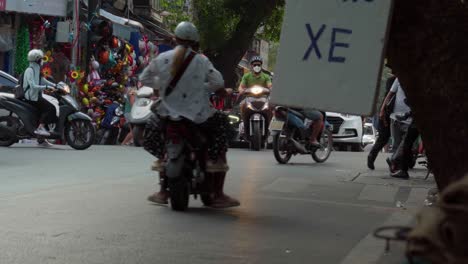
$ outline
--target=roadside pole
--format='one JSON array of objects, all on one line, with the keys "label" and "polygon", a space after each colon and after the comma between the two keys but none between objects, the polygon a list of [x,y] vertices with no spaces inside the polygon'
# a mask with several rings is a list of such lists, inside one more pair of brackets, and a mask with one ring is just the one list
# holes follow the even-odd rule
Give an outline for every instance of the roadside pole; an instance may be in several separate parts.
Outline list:
[{"label": "roadside pole", "polygon": [[[89,74],[89,68],[88,66],[91,58],[92,52],[92,46],[91,41],[93,32],[92,32],[89,27],[87,32],[86,57],[86,61],[82,64],[87,66],[86,67],[86,74]],[[95,14],[97,11],[98,4],[99,0],[88,0],[88,8],[87,25],[91,25],[92,20],[95,16]]]}]

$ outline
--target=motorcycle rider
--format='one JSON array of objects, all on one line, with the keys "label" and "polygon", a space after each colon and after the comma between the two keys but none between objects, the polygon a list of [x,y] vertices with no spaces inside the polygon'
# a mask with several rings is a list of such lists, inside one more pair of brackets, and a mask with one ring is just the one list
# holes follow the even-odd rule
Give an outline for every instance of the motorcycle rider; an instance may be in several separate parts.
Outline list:
[{"label": "motorcycle rider", "polygon": [[293,109],[301,113],[308,119],[312,120],[311,128],[310,137],[308,132],[307,134],[307,128],[302,120],[298,117],[292,113],[288,113],[288,120],[291,122],[302,131],[306,132],[306,134],[303,134],[303,138],[306,139],[306,137],[309,137],[309,143],[308,141],[307,147],[312,149],[321,147],[318,141],[318,137],[321,131],[324,124],[324,115],[320,111],[310,108],[303,109]]},{"label": "motorcycle rider", "polygon": [[40,114],[38,128],[33,132],[37,135],[42,136],[50,136],[50,132],[45,127],[45,125],[53,123],[56,118],[56,111],[54,106],[42,97],[42,92],[47,89],[55,89],[57,85],[41,77],[41,69],[44,53],[38,49],[29,50],[28,56],[29,66],[25,71],[23,77],[23,85],[25,101],[39,110]]},{"label": "motorcycle rider", "polygon": [[263,59],[259,56],[255,56],[251,59],[250,63],[252,70],[252,71],[245,74],[242,78],[239,88],[239,93],[242,94],[245,90],[254,86],[257,85],[270,89],[272,88],[272,82],[270,76],[262,71]]},{"label": "motorcycle rider", "polygon": [[[245,91],[247,89],[257,85],[263,87],[270,89],[272,88],[272,82],[270,76],[262,71],[263,59],[259,56],[255,56],[251,58],[250,64],[252,71],[247,73],[243,76],[238,90],[240,97]],[[249,121],[246,116],[247,109],[247,105],[244,99],[240,104],[240,111],[244,126],[244,131],[249,131]]]},{"label": "motorcycle rider", "polygon": [[[226,116],[211,107],[209,99],[209,91],[223,91],[224,81],[221,74],[215,69],[207,57],[200,54],[194,54],[193,48],[199,41],[199,34],[197,29],[191,22],[182,22],[175,28],[175,35],[178,46],[174,50],[163,53],[156,57],[143,72],[140,77],[142,84],[151,87],[158,91],[161,96],[160,104],[154,106],[157,115],[149,122],[155,124],[150,132],[151,141],[156,143],[154,148],[147,150],[159,159],[154,163],[153,170],[160,171],[161,190],[147,198],[152,202],[166,204],[168,200],[167,183],[164,162],[165,155],[164,127],[166,118],[185,118],[196,124],[198,128],[208,136],[208,158],[205,171],[216,174],[214,185],[216,189],[212,207],[219,208],[225,208],[241,205],[237,200],[226,195],[223,191],[225,173],[228,169],[225,158],[225,153],[227,149],[227,138],[226,131],[229,124]],[[194,55],[193,59],[175,87],[167,95],[168,86],[181,67],[188,55]]]}]

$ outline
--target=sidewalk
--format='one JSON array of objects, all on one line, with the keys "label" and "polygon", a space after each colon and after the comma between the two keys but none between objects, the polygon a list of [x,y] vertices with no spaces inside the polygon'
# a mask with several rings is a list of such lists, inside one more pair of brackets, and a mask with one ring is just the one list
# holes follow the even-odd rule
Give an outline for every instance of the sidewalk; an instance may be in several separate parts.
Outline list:
[{"label": "sidewalk", "polygon": [[[422,168],[417,168],[410,171],[410,180],[405,180],[397,179],[390,177],[388,170],[383,169],[379,169],[372,171],[369,170],[356,173],[355,177],[348,181],[366,185],[367,191],[363,191],[360,196],[365,198],[370,197],[374,199],[388,199],[389,194],[394,194],[396,198],[395,208],[402,208],[391,215],[381,226],[412,226],[414,223],[414,217],[420,210],[424,206],[424,202],[427,196],[428,191],[436,185],[432,174],[426,181],[426,170]],[[369,233],[366,237],[357,244],[341,264],[404,264],[408,263],[405,257],[405,250],[406,244],[403,242],[390,242],[390,248],[389,252],[385,252],[386,241],[374,237],[373,233]]]}]

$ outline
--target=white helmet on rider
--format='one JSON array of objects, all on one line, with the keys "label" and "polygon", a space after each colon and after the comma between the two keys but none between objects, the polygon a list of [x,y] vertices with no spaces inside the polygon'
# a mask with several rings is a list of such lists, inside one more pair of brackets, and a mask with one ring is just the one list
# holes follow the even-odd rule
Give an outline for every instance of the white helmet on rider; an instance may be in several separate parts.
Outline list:
[{"label": "white helmet on rider", "polygon": [[258,62],[262,64],[263,64],[263,60],[261,56],[253,56],[250,61],[250,64],[254,64],[252,63]]},{"label": "white helmet on rider", "polygon": [[176,38],[181,39],[179,40],[198,42],[200,38],[198,30],[195,26],[195,25],[189,22],[182,22],[180,23],[179,23],[175,30],[175,34]]},{"label": "white helmet on rider", "polygon": [[30,50],[27,57],[29,62],[37,62],[43,59],[44,57],[44,52],[43,54],[42,50],[37,49],[33,49],[31,50]]},{"label": "white helmet on rider", "polygon": [[252,67],[252,68],[255,73],[259,74],[262,70],[263,59],[259,56],[253,56],[250,62]]}]

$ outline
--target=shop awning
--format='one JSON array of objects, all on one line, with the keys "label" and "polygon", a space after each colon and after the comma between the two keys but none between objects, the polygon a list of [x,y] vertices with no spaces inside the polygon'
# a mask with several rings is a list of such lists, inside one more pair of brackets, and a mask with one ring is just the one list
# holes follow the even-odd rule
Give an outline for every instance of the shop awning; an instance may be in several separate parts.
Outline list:
[{"label": "shop awning", "polygon": [[125,26],[128,26],[138,28],[141,30],[144,30],[144,27],[140,22],[122,17],[115,15],[102,9],[99,10],[99,15],[111,21],[111,22]]}]

